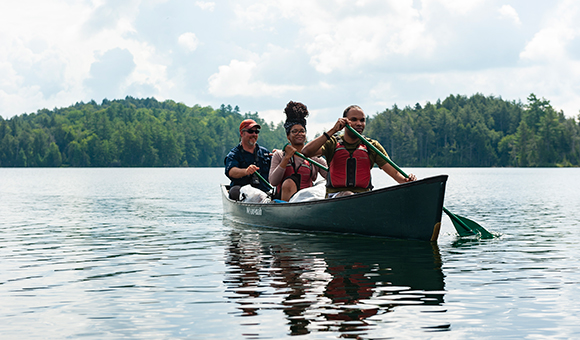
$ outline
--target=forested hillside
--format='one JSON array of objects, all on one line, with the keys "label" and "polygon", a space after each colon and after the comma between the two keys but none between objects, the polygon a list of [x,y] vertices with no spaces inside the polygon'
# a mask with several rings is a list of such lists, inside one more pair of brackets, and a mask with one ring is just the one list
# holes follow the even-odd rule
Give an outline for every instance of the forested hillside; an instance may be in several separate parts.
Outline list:
[{"label": "forested hillside", "polygon": [[0,119],[0,167],[55,167],[62,166],[85,167],[103,167],[112,166],[133,167],[222,166],[226,153],[239,142],[239,124],[245,118],[252,118],[262,125],[259,144],[269,148],[280,147],[286,142],[283,127],[265,123],[256,113],[240,114],[238,107],[224,106],[214,111],[211,107],[189,106],[169,100],[160,102],[153,98],[139,99],[128,97],[123,100],[104,101],[99,105],[93,101],[89,103],[78,103],[72,107],[50,110],[41,110],[34,114],[25,114],[6,120]]},{"label": "forested hillside", "polygon": [[438,101],[434,104],[428,103],[423,107],[417,103],[414,108],[407,107],[401,110],[396,106],[372,117],[367,124],[366,134],[379,140],[395,161],[404,166],[465,167],[515,166],[522,167],[553,166],[578,166],[580,162],[580,126],[575,118],[566,118],[562,112],[556,112],[547,100],[538,98],[532,93],[525,104],[477,94],[470,97],[450,95],[443,102]]},{"label": "forested hillside", "polygon": [[[169,100],[160,102],[153,98],[141,99],[128,97],[122,100],[81,103],[65,108],[44,109],[32,114],[25,114],[5,120],[0,117],[0,167],[56,167],[60,166],[93,167],[121,166],[125,167],[178,166],[222,166],[226,153],[239,142],[238,126],[242,119],[251,118],[263,125],[258,142],[269,149],[280,148],[287,142],[282,124],[267,123],[256,113],[241,114],[238,108],[224,105],[217,109],[195,105],[191,107]],[[562,112],[556,112],[547,100],[530,95],[526,104],[477,94],[470,97],[452,95],[444,100],[401,109],[395,106],[369,118],[365,134],[380,141],[393,159],[401,166],[580,166],[580,126],[575,118],[565,118]],[[280,122],[284,118],[281,109]]]}]

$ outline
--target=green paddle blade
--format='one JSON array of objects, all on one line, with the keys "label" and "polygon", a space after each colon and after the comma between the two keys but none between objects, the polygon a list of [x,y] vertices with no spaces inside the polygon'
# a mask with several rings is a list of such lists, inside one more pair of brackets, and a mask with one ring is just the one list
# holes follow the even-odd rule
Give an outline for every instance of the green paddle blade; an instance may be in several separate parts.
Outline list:
[{"label": "green paddle blade", "polygon": [[486,230],[486,229],[475,222],[467,218],[461,216],[455,215],[457,217],[462,220],[462,222],[478,234],[484,239],[490,239],[495,237],[493,234]]},{"label": "green paddle blade", "polygon": [[445,213],[449,216],[456,230],[460,236],[471,236],[480,235],[480,237],[485,239],[494,238],[494,235],[481,226],[475,222],[467,218],[454,214],[449,211],[444,207],[443,209]]}]

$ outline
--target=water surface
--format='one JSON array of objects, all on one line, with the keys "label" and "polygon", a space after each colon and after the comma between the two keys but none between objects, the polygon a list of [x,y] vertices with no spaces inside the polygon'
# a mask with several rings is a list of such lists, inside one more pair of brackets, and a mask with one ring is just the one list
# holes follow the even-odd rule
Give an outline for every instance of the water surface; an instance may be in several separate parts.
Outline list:
[{"label": "water surface", "polygon": [[[404,169],[423,177],[445,173],[449,175],[445,206],[453,212],[476,221],[500,237],[491,240],[459,239],[446,215],[438,244],[341,235],[296,233],[237,225],[223,219],[219,184],[226,182],[222,169],[206,168],[202,169],[0,169],[0,332],[2,339],[176,339],[193,338],[235,339],[422,338],[580,338],[580,212],[580,169]],[[373,180],[376,187],[394,184],[392,180],[375,171]]]}]

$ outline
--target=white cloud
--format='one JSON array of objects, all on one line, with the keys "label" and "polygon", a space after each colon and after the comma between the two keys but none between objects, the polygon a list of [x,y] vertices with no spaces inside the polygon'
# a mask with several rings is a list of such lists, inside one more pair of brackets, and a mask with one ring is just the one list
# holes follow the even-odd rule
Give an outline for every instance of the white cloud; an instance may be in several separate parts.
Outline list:
[{"label": "white cloud", "polygon": [[522,24],[520,20],[519,16],[517,12],[512,6],[508,5],[504,5],[498,10],[499,12],[501,17],[505,17],[511,20],[518,26]]},{"label": "white cloud", "polygon": [[218,73],[213,74],[209,79],[209,92],[218,97],[247,96],[253,97],[268,96],[277,96],[290,91],[297,91],[301,89],[301,86],[283,85],[276,85],[268,84],[259,80],[255,80],[253,75],[258,65],[252,61],[244,61],[232,60],[229,65],[220,66]]},{"label": "white cloud", "polygon": [[562,64],[564,62],[568,61],[567,48],[569,44],[576,38],[580,37],[580,28],[577,23],[580,19],[580,4],[573,1],[563,1],[556,8],[550,20],[548,20],[546,26],[536,33],[533,38],[526,46],[520,55],[521,59],[527,61],[533,61]]},{"label": "white cloud", "polygon": [[[3,118],[40,109],[67,106],[78,101],[100,100],[114,89],[114,96],[155,96],[193,104],[218,106],[224,103],[240,106],[242,111],[262,111],[277,117],[288,100],[303,101],[314,113],[309,120],[313,125],[331,127],[345,106],[359,103],[369,115],[396,104],[402,106],[447,97],[450,93],[471,95],[476,92],[523,100],[532,92],[549,100],[568,114],[576,114],[580,106],[580,25],[580,4],[573,0],[544,1],[456,0],[243,0],[217,5],[214,1],[134,0],[121,2],[109,0],[76,1],[60,0],[49,1],[24,0],[5,3],[0,14],[0,112]],[[125,68],[109,73],[96,71],[99,67],[115,69],[116,61]],[[126,51],[107,61],[102,58],[108,51]]]},{"label": "white cloud", "polygon": [[213,12],[215,8],[215,2],[210,2],[196,1],[195,5],[202,9],[203,10],[207,10],[211,12]]},{"label": "white cloud", "polygon": [[540,61],[551,61],[560,60],[564,57],[565,51],[565,42],[571,38],[570,33],[567,29],[562,30],[561,28],[555,27],[552,27],[543,29],[535,35],[531,41],[527,44],[524,50],[520,54],[520,58],[523,60]]},{"label": "white cloud", "polygon": [[423,0],[423,6],[434,4],[439,4],[446,8],[449,12],[455,15],[466,15],[483,5],[485,2],[485,0],[467,0],[469,1],[461,0]]},{"label": "white cloud", "polygon": [[334,1],[332,5],[325,3],[302,0],[302,1],[275,3],[271,1],[262,1],[254,3],[248,8],[236,10],[241,21],[248,23],[252,27],[268,27],[281,18],[297,22],[300,26],[299,41],[303,41],[300,45],[310,56],[310,62],[319,73],[328,74],[336,70],[345,71],[355,69],[367,63],[388,62],[390,56],[405,56],[415,52],[428,56],[435,46],[435,40],[427,31],[418,11],[414,9],[412,1],[370,1],[353,3],[344,1]]},{"label": "white cloud", "polygon": [[192,52],[196,50],[199,44],[199,41],[195,34],[191,32],[187,32],[179,36],[178,41],[179,44],[188,50]]},{"label": "white cloud", "polygon": [[254,1],[247,6],[237,3],[234,7],[234,11],[236,18],[236,26],[243,28],[252,30],[263,29],[269,27],[267,30],[271,31],[274,23],[280,16],[280,12],[281,4],[276,1],[258,0],[260,1]]},{"label": "white cloud", "polygon": [[[6,117],[25,112],[35,111],[42,108],[67,105],[83,99],[78,97],[82,92],[71,78],[71,74],[80,75],[87,73],[75,68],[79,59],[83,59],[78,53],[78,45],[73,42],[76,34],[87,16],[87,8],[80,4],[61,1],[35,3],[24,1],[4,6],[0,12],[0,32],[12,32],[8,34],[0,33],[0,66],[4,81],[0,82],[0,100],[1,114]],[[63,98],[75,96],[69,100]]]},{"label": "white cloud", "polygon": [[[11,35],[0,36],[4,42],[0,47],[0,72],[6,75],[0,83],[0,106],[4,109],[0,114],[6,117],[23,112],[33,112],[44,107],[66,106],[79,101],[94,99],[98,101],[104,97],[124,97],[129,89],[148,88],[151,92],[143,94],[150,96],[156,93],[160,87],[170,87],[171,82],[165,79],[165,62],[147,42],[141,42],[136,39],[136,30],[132,23],[135,19],[139,3],[134,1],[105,3],[95,6],[90,3],[61,1],[45,2],[24,1],[19,5],[6,6],[0,13],[0,32],[6,31],[4,27],[10,27]],[[134,56],[130,72],[115,72],[107,73],[97,70],[100,66],[98,56],[113,50],[123,50]]]}]

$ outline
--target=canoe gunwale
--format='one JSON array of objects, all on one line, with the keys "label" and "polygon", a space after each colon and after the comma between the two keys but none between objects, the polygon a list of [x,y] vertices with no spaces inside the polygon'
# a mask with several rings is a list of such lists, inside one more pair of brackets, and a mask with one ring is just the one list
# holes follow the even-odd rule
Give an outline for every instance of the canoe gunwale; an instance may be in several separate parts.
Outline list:
[{"label": "canoe gunwale", "polygon": [[404,183],[368,191],[367,192],[357,193],[353,195],[343,196],[330,199],[315,200],[311,201],[299,202],[271,203],[251,203],[233,200],[229,198],[228,192],[229,188],[229,185],[221,184],[223,198],[233,204],[239,205],[258,206],[270,205],[281,206],[293,206],[317,204],[330,204],[337,201],[358,200],[361,198],[369,196],[381,195],[387,192],[398,190],[402,189],[402,188],[425,184],[433,182],[444,182],[447,180],[447,175],[439,175],[411,182]]}]

